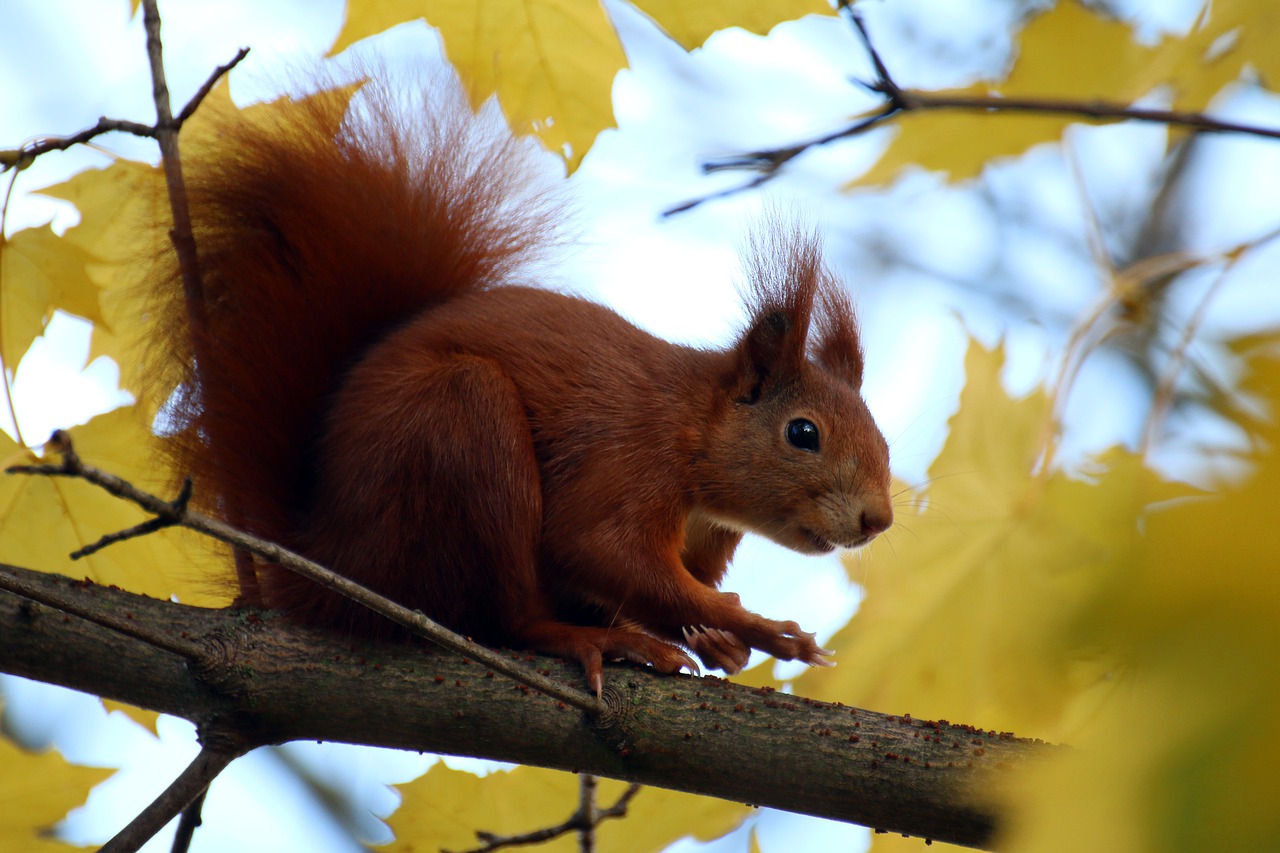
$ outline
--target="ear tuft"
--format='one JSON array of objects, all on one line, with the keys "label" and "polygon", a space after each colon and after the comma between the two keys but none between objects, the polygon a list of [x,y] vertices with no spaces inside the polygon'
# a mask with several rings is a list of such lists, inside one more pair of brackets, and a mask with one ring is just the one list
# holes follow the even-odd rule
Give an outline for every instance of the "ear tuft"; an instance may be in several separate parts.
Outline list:
[{"label": "ear tuft", "polygon": [[820,284],[815,316],[817,339],[813,347],[816,362],[855,389],[860,389],[863,377],[864,360],[855,311],[848,293],[833,276],[827,273]]},{"label": "ear tuft", "polygon": [[738,383],[753,390],[750,396],[757,400],[765,383],[787,380],[800,374],[806,360],[807,342],[815,295],[822,272],[818,239],[812,231],[783,223],[778,216],[772,214],[752,236],[744,254],[744,263],[748,276],[748,299],[751,315],[748,327],[738,343]]}]

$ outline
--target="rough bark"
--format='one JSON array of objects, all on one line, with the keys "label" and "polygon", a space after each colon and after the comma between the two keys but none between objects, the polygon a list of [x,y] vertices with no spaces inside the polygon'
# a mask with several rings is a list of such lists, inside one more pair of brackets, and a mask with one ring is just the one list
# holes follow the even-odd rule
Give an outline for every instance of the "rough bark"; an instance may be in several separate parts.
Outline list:
[{"label": "rough bark", "polygon": [[[997,817],[986,800],[994,778],[1053,748],[1036,742],[965,726],[882,714],[731,683],[714,677],[662,676],[643,668],[612,666],[606,670],[607,713],[593,718],[470,661],[420,646],[357,644],[285,623],[270,614],[194,608],[53,575],[0,565],[1,572],[97,613],[112,615],[199,650],[193,660],[14,594],[0,591],[0,671],[61,685],[193,720],[205,737],[232,737],[253,745],[302,740],[334,741],[480,757],[588,773],[867,825],[877,829],[974,846],[990,845]],[[518,654],[533,667],[576,686],[582,679],[576,668],[553,659]]]}]

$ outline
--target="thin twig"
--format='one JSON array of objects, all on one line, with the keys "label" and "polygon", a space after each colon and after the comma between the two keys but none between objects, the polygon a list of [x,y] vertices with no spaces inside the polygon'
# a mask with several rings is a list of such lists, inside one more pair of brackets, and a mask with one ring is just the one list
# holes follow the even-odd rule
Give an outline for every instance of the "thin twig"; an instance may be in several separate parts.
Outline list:
[{"label": "thin twig", "polygon": [[148,56],[153,84],[153,96],[157,113],[155,136],[160,149],[173,222],[170,237],[177,254],[189,313],[193,313],[192,329],[202,329],[204,304],[202,282],[178,146],[178,125],[173,118],[163,63],[162,43],[160,37],[161,23],[156,0],[143,0],[142,6]]},{"label": "thin twig", "polygon": [[[42,155],[55,151],[62,151],[91,141],[98,136],[113,132],[120,132],[144,138],[158,139],[159,132],[157,126],[129,120],[109,118],[102,115],[95,124],[69,136],[49,136],[41,137],[16,149],[0,150],[0,173],[15,168],[20,170]],[[220,79],[243,60],[248,54],[249,48],[241,48],[229,63],[218,66],[183,109],[177,117],[169,120],[179,129],[191,115]]]},{"label": "thin twig", "polygon": [[223,769],[247,750],[235,748],[210,748],[206,746],[193,761],[163,793],[100,849],[100,853],[133,853],[163,828],[171,820],[180,814],[207,790],[209,784]]},{"label": "thin twig", "polygon": [[119,498],[133,502],[155,516],[194,530],[259,556],[272,563],[283,566],[324,587],[347,597],[438,645],[477,661],[549,696],[592,714],[600,714],[606,710],[604,703],[595,696],[545,676],[492,650],[477,644],[429,619],[419,611],[411,610],[276,544],[254,537],[220,521],[143,491],[117,476],[83,463],[75,452],[69,434],[59,429],[51,438],[50,447],[62,456],[59,464],[13,466],[8,472],[44,476],[63,476],[87,480]]},{"label": "thin twig", "polygon": [[1176,389],[1176,382],[1188,357],[1188,352],[1197,332],[1203,323],[1213,299],[1219,291],[1232,269],[1246,254],[1280,238],[1280,227],[1221,255],[1223,267],[1202,296],[1195,309],[1185,323],[1177,345],[1171,351],[1169,361],[1158,381],[1138,452],[1145,455],[1154,444],[1159,430],[1172,405]]},{"label": "thin twig", "polygon": [[880,92],[886,86],[897,92],[901,91],[897,86],[872,41],[861,17],[854,9],[850,0],[837,0],[838,12],[844,15],[855,29],[873,65],[876,75],[876,84],[867,87]]},{"label": "thin twig", "polygon": [[194,113],[198,107],[221,78],[227,74],[244,59],[249,55],[249,48],[240,48],[232,59],[227,63],[217,66],[184,107],[174,121],[177,126],[181,127]]},{"label": "thin twig", "polygon": [[182,812],[171,847],[171,853],[187,853],[195,831],[202,823],[202,808],[209,788],[205,788]]},{"label": "thin twig", "polygon": [[[70,553],[70,559],[76,560],[89,556],[113,544],[144,536],[175,525],[176,521],[170,518],[155,517],[125,530],[104,535],[99,540]],[[187,477],[179,494],[171,504],[178,511],[184,510],[193,493],[193,483],[190,477]]]},{"label": "thin twig", "polygon": [[[202,361],[202,350],[207,330],[206,307],[203,281],[178,143],[178,133],[182,122],[173,119],[163,63],[163,49],[160,35],[161,23],[156,0],[142,0],[148,54],[153,82],[153,93],[157,116],[157,141],[160,148],[173,225],[169,235],[177,257],[191,341],[191,355],[198,366]],[[235,567],[240,601],[251,606],[259,606],[263,603],[253,562],[241,551],[235,551]],[[215,71],[182,111],[182,117],[192,114],[219,77],[247,55],[247,49],[241,49],[233,61]],[[236,506],[223,507],[227,518],[233,525],[240,526],[243,521]],[[216,454],[223,452],[215,446],[210,452]]]},{"label": "thin twig", "polygon": [[69,136],[54,136],[42,137],[18,148],[0,151],[0,171],[5,171],[11,168],[23,168],[36,158],[49,152],[65,150],[80,144],[86,143],[100,135],[111,132],[122,132],[141,137],[155,139],[157,130],[154,126],[128,120],[107,118],[103,115],[94,125]]},{"label": "thin twig", "polygon": [[810,149],[864,134],[903,113],[945,110],[957,110],[989,113],[1012,112],[1070,116],[1104,122],[1124,120],[1155,123],[1209,133],[1236,133],[1280,140],[1280,128],[1271,128],[1220,119],[1198,112],[1135,107],[1101,100],[1079,101],[1049,97],[1024,97],[939,95],[902,88],[893,78],[872,42],[863,22],[847,0],[839,0],[839,9],[851,22],[871,60],[876,76],[874,81],[861,83],[865,88],[884,96],[885,101],[879,108],[841,129],[798,143],[773,149],[762,149],[703,164],[704,173],[729,170],[759,171],[759,175],[740,185],[711,193],[669,208],[662,215],[668,216],[687,211],[705,202],[751,190],[778,176],[786,164]]},{"label": "thin twig", "polygon": [[578,814],[584,825],[577,830],[580,853],[593,853],[595,842],[595,827],[599,820],[599,814],[596,798],[598,786],[598,779],[593,775],[582,772],[579,776],[579,801]]},{"label": "thin twig", "polygon": [[578,809],[563,822],[558,825],[511,836],[502,836],[477,829],[476,835],[483,845],[465,853],[489,853],[505,848],[543,843],[571,832],[579,832],[580,848],[584,853],[590,852],[595,829],[603,820],[626,816],[629,804],[643,786],[631,783],[616,802],[610,807],[602,809],[595,804],[596,778],[588,774],[580,774],[580,800]]},{"label": "thin twig", "polygon": [[996,112],[1027,112],[1043,114],[1060,114],[1111,121],[1130,120],[1182,127],[1208,133],[1239,133],[1280,140],[1280,129],[1263,127],[1218,119],[1203,113],[1127,106],[1104,101],[1078,101],[1050,98],[1011,98],[992,96],[942,96],[910,91],[910,106],[902,106],[902,111],[954,109]]}]

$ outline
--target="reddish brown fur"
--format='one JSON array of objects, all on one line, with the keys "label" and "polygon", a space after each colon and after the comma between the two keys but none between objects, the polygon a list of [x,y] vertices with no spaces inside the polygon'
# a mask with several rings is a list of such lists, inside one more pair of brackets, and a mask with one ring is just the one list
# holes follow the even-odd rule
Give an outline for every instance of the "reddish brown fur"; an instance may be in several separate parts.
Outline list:
[{"label": "reddish brown fur", "polygon": [[[887,447],[859,395],[863,361],[849,300],[822,264],[816,239],[771,222],[750,250],[751,321],[735,347],[706,352],[663,342],[597,304],[533,288],[531,266],[555,229],[555,209],[530,183],[526,149],[471,114],[460,100],[437,104],[432,120],[404,126],[384,101],[336,136],[344,99],[330,94],[287,107],[270,127],[226,116],[226,149],[187,165],[209,297],[209,327],[179,421],[187,425],[183,464],[254,532],[273,538],[388,596],[484,641],[528,647],[579,659],[598,689],[601,658],[629,658],[671,671],[693,663],[673,643],[684,643],[711,666],[737,671],[751,647],[820,664],[823,652],[795,623],[765,620],[716,588],[745,529],[807,553],[861,545],[890,525]],[[276,567],[263,566],[260,577],[267,603],[308,621],[372,634],[383,627],[373,615]],[[787,425],[799,417],[814,423],[822,438],[818,453],[788,444]],[[181,343],[173,321],[161,348]]]}]

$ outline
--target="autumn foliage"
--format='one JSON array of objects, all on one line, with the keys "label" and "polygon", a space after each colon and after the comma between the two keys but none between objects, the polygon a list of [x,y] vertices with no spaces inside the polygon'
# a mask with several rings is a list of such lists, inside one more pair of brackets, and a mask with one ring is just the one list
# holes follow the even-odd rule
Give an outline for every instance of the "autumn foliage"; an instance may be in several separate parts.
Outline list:
[{"label": "autumn foliage", "polygon": [[[1238,374],[1219,415],[1245,436],[1233,479],[1213,473],[1189,484],[1151,462],[1150,446],[1114,448],[1062,465],[1063,409],[1075,390],[1072,371],[1063,370],[1022,396],[1005,389],[1006,349],[971,341],[964,365],[965,383],[944,444],[922,485],[902,485],[897,530],[846,562],[849,578],[865,590],[861,608],[831,641],[842,666],[803,673],[791,686],[800,695],[918,717],[958,720],[1077,747],[990,795],[1010,810],[1003,848],[1011,851],[1277,849],[1280,837],[1274,801],[1274,768],[1280,741],[1269,715],[1280,702],[1280,524],[1275,404],[1280,400],[1280,329],[1230,340]],[[132,287],[145,260],[165,248],[143,224],[165,217],[163,178],[151,164],[120,160],[41,191],[75,205],[81,222],[59,235],[46,225],[0,236],[0,359],[10,375],[56,311],[93,323],[93,354],[112,357],[137,401],[70,430],[82,458],[162,494],[173,479],[155,464],[158,439],[151,428],[164,400],[142,393],[137,360],[142,311]],[[626,60],[606,14],[594,3],[469,4],[351,1],[335,50],[424,14],[478,101],[496,91],[513,127],[535,133],[573,169],[613,118],[609,86]],[[1271,85],[1280,77],[1280,22],[1270,3],[1215,1],[1187,36],[1140,43],[1129,26],[1065,0],[1025,23],[1017,59],[1001,79],[979,81],[960,94],[1130,103],[1163,86],[1170,109],[1200,112],[1246,69]],[[117,545],[73,564],[67,555],[101,534],[140,522],[140,512],[84,483],[40,478],[0,478],[0,561],[214,608],[230,600],[204,579],[217,575],[224,556],[189,532],[172,529]],[[475,829],[516,833],[560,818],[576,796],[574,777],[530,767],[479,777],[440,765],[400,789],[405,804],[388,819],[399,850],[468,847]],[[1074,116],[925,109],[896,117],[893,141],[866,172],[831,175],[832,185],[865,187],[892,182],[910,165],[969,181],[996,157],[1018,157],[1037,144],[1058,142]],[[30,755],[0,736],[0,849],[62,849],[39,833],[84,799],[110,771],[71,767],[58,754]],[[631,815],[601,828],[601,850],[658,850],[690,833],[709,840],[738,827],[752,812],[746,805],[648,789],[636,798]],[[766,33],[775,23],[830,9],[816,0],[695,4],[649,0],[638,5],[687,50],[728,25]],[[1141,316],[1153,269],[1116,266],[1106,268],[1102,305],[1120,326]],[[1211,270],[1229,289],[1234,266],[1268,244],[1263,238],[1202,253],[1180,252],[1159,273]],[[37,461],[44,436],[0,434],[0,460]],[[218,145],[197,111],[180,138],[190,148]],[[873,850],[924,846],[917,840],[877,838]],[[1078,319],[1075,329],[1096,330],[1102,312]],[[603,782],[602,800],[618,797],[623,783]],[[1153,403],[1151,435],[1158,435],[1162,410]],[[21,162],[17,150],[0,152],[5,165]],[[230,104],[225,84],[209,96]],[[1088,359],[1084,343],[1068,357]],[[246,108],[267,115],[272,103]]]}]

